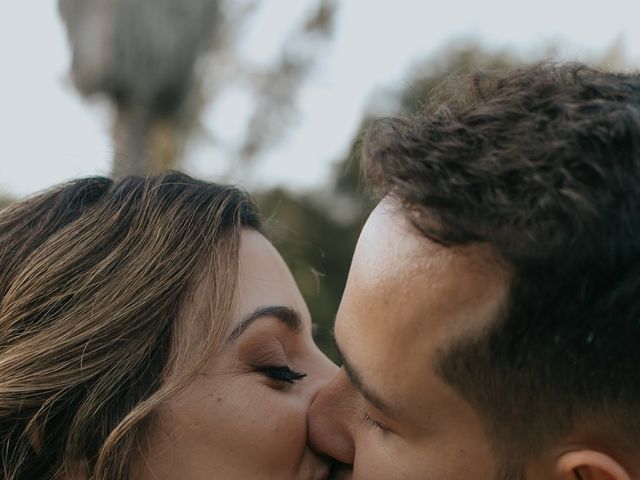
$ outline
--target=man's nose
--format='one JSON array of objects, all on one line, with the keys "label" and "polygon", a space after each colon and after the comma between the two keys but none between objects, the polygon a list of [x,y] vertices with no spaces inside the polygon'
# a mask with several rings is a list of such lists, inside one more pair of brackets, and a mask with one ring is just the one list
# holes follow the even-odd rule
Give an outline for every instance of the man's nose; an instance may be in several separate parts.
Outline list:
[{"label": "man's nose", "polygon": [[309,411],[308,425],[309,442],[312,448],[317,452],[331,457],[343,463],[351,465],[355,454],[355,448],[353,436],[357,405],[353,389],[343,369],[341,369],[334,377],[317,395]]}]

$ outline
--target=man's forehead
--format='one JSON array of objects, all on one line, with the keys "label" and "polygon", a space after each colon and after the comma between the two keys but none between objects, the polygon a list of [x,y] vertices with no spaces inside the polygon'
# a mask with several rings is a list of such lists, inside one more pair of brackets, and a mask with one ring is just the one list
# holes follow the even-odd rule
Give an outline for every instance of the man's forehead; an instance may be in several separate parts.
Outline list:
[{"label": "man's forehead", "polygon": [[477,243],[465,246],[445,246],[428,238],[417,229],[407,217],[406,207],[389,197],[385,197],[375,208],[365,223],[356,247],[352,264],[352,273],[358,275],[360,270],[365,270],[367,278],[360,278],[365,281],[372,280],[378,275],[388,281],[396,274],[400,275],[405,282],[410,276],[427,274],[429,281],[433,282],[439,273],[445,275],[453,271],[472,276],[500,277],[499,283],[511,277],[510,269],[495,253],[490,245]]},{"label": "man's forehead", "polygon": [[366,266],[371,281],[376,271],[387,276],[397,272],[403,275],[410,275],[413,270],[419,271],[423,263],[442,261],[450,252],[424,237],[409,221],[399,205],[391,199],[383,199],[372,212],[366,222],[361,233],[354,255],[352,269]]},{"label": "man's forehead", "polygon": [[414,243],[416,248],[420,247],[418,232],[410,223],[407,219],[400,204],[396,201],[389,197],[385,197],[374,209],[368,218],[361,232],[361,236],[367,239],[377,238],[382,241],[392,239],[399,235],[404,236],[410,234],[409,243]]},{"label": "man's forehead", "polygon": [[402,380],[397,375],[398,368],[407,369],[407,361],[413,363],[417,370],[428,368],[437,352],[451,336],[485,324],[504,302],[510,277],[507,271],[495,262],[486,261],[489,257],[486,246],[448,248],[431,241],[420,234],[410,223],[395,204],[383,202],[375,209],[364,228],[357,247],[347,285],[336,323],[336,337],[345,353],[358,368],[378,378],[388,376],[395,382]]}]

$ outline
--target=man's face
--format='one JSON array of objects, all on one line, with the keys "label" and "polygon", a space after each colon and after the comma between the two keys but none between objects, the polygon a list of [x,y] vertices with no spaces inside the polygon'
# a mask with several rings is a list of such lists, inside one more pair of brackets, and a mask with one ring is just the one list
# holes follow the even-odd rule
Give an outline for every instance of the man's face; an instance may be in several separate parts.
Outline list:
[{"label": "man's face", "polygon": [[482,246],[447,248],[430,241],[418,233],[390,200],[384,200],[372,213],[361,234],[354,256],[346,288],[335,324],[336,342],[343,358],[344,367],[320,393],[312,406],[309,420],[311,440],[315,449],[353,466],[353,479],[486,480],[495,477],[494,458],[477,412],[437,375],[437,359],[454,340],[475,333],[493,321],[506,295],[510,274],[491,260],[488,249]]}]

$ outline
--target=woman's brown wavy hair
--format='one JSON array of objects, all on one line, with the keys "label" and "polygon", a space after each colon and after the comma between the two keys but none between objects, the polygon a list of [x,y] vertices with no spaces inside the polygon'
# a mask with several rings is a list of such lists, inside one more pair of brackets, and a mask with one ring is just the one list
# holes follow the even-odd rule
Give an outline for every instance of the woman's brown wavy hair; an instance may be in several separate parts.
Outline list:
[{"label": "woman's brown wavy hair", "polygon": [[[256,209],[246,194],[236,188],[202,182],[172,171],[158,176],[129,178],[117,182],[101,177],[76,180],[11,206],[0,214],[0,467],[2,480],[81,478],[97,480],[127,479],[145,447],[145,439],[165,400],[183,386],[213,354],[229,324],[237,280],[239,238],[242,227],[260,229]],[[186,314],[197,320],[198,335],[187,335],[179,319]]]}]

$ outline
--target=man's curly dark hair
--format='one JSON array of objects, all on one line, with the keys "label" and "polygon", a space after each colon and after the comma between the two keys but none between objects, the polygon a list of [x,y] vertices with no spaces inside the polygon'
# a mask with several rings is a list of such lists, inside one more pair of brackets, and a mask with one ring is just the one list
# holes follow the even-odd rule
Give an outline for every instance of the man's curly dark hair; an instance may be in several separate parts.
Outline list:
[{"label": "man's curly dark hair", "polygon": [[640,449],[640,75],[603,72],[580,64],[542,64],[515,70],[472,74],[450,81],[418,115],[377,120],[370,125],[362,140],[363,168],[367,179],[380,192],[401,201],[409,218],[426,237],[445,245],[489,243],[500,260],[507,263],[514,272],[508,304],[489,330],[461,341],[442,354],[438,367],[441,376],[479,410],[497,450],[519,465],[577,425],[597,429],[613,440]]}]

